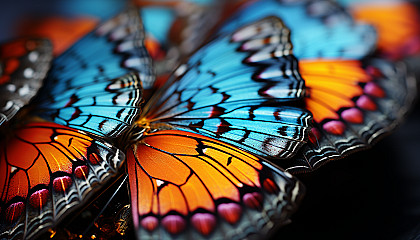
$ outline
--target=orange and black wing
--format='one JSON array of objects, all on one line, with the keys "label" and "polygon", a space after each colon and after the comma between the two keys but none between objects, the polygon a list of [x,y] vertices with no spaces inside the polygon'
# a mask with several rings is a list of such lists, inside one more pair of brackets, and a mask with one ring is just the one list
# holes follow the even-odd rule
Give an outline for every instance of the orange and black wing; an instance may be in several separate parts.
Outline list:
[{"label": "orange and black wing", "polygon": [[125,155],[108,143],[87,135],[80,131],[52,123],[30,123],[18,129],[9,137],[0,143],[1,150],[0,161],[0,238],[14,239],[33,238],[53,226],[65,216],[77,208],[82,206],[85,201],[93,196],[101,186],[118,172]]},{"label": "orange and black wing", "polygon": [[407,1],[366,1],[358,3],[353,3],[349,6],[352,14],[357,21],[364,22],[373,25],[377,31],[378,35],[378,49],[381,54],[390,59],[400,59],[420,52],[420,14],[419,10],[414,4]]},{"label": "orange and black wing", "polygon": [[164,239],[168,238],[187,239],[217,239],[244,238],[254,236],[265,236],[269,230],[286,223],[290,215],[295,209],[302,195],[302,185],[289,174],[254,156],[225,143],[193,133],[176,130],[165,130],[147,135],[128,151],[127,158],[133,218],[135,228],[139,239]]},{"label": "orange and black wing", "polygon": [[381,137],[389,133],[400,123],[411,106],[416,92],[416,82],[402,63],[392,63],[378,59],[368,59],[363,62],[355,60],[306,60],[300,61],[300,71],[305,81],[307,89],[305,100],[306,107],[313,115],[314,128],[312,128],[309,137],[310,141],[300,150],[295,159],[283,161],[281,166],[290,171],[306,171],[315,169],[328,161],[343,157],[361,149],[368,148]]}]

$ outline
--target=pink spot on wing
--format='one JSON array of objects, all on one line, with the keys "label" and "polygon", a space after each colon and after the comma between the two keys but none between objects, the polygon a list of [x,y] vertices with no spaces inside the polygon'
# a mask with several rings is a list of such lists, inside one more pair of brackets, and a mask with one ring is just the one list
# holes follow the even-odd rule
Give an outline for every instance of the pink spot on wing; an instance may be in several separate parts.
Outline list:
[{"label": "pink spot on wing", "polygon": [[363,123],[364,118],[363,114],[359,109],[355,108],[352,108],[345,110],[341,113],[341,117],[348,122],[352,123],[359,124]]},{"label": "pink spot on wing", "polygon": [[197,213],[192,216],[191,221],[192,225],[203,235],[209,235],[214,229],[216,224],[216,220],[214,216],[212,214],[206,213]]},{"label": "pink spot on wing", "polygon": [[5,217],[8,223],[13,223],[17,221],[21,216],[22,215],[25,208],[25,206],[23,202],[18,202],[10,205],[5,211]]},{"label": "pink spot on wing", "polygon": [[148,217],[143,218],[140,223],[143,228],[150,232],[151,232],[156,229],[156,228],[158,225],[158,219],[156,217],[150,216],[146,216]]},{"label": "pink spot on wing", "polygon": [[241,206],[235,203],[222,203],[224,204],[220,204],[217,209],[219,213],[220,216],[225,219],[228,223],[233,224],[234,224],[240,219],[242,212]]},{"label": "pink spot on wing", "polygon": [[357,101],[356,100],[356,105],[361,108],[365,110],[373,111],[377,110],[377,106],[368,96],[364,95],[361,95]]},{"label": "pink spot on wing", "polygon": [[58,177],[53,180],[53,187],[55,191],[60,192],[66,192],[71,185],[72,184],[72,180],[71,178],[67,176],[62,176],[64,177]]},{"label": "pink spot on wing", "polygon": [[75,176],[80,179],[86,179],[87,177],[88,171],[89,173],[89,169],[86,165],[82,165],[77,167],[76,168],[74,172]]},{"label": "pink spot on wing", "polygon": [[182,217],[177,215],[169,215],[162,219],[162,224],[166,230],[170,233],[175,235],[180,233],[185,230],[186,224],[186,223]]},{"label": "pink spot on wing", "polygon": [[42,189],[35,192],[30,196],[29,201],[30,205],[35,208],[40,209],[42,209],[45,205],[48,199],[49,193],[50,192],[46,189]]},{"label": "pink spot on wing", "polygon": [[263,196],[259,193],[255,192],[251,193],[246,193],[243,197],[243,201],[247,207],[258,210],[262,209]]},{"label": "pink spot on wing", "polygon": [[323,127],[324,130],[331,134],[338,135],[342,135],[344,132],[346,128],[345,124],[344,123],[340,121],[337,121],[333,120],[335,121],[330,121],[324,124]]},{"label": "pink spot on wing", "polygon": [[385,91],[379,86],[376,83],[370,82],[366,84],[364,88],[364,92],[369,95],[374,97],[381,98],[385,97]]},{"label": "pink spot on wing", "polygon": [[376,78],[382,77],[383,75],[381,71],[377,68],[372,66],[367,66],[365,69],[368,74]]}]

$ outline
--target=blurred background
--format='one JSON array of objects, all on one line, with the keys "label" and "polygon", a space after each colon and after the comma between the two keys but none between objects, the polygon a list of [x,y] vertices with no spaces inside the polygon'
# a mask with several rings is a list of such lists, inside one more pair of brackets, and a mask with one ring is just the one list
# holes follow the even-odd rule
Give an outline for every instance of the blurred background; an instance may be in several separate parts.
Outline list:
[{"label": "blurred background", "polygon": [[[409,239],[420,239],[420,108],[415,106],[405,122],[392,134],[386,137],[371,149],[357,153],[345,159],[328,164],[322,167],[316,172],[308,174],[301,174],[297,176],[306,186],[307,193],[300,208],[292,218],[292,223],[282,229],[272,239]],[[99,19],[105,19],[120,11],[123,7],[122,1],[116,0],[107,0],[107,5],[101,0],[40,0],[36,1],[24,0],[4,1],[0,2],[0,42],[23,34],[20,27],[29,20],[52,15],[65,16],[83,15]],[[412,68],[420,71],[420,57],[411,57],[407,61]]]}]

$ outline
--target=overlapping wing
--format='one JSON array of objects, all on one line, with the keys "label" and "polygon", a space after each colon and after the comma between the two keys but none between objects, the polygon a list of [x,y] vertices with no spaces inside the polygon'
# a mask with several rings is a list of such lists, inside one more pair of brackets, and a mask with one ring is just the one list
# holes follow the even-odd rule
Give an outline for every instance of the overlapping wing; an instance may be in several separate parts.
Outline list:
[{"label": "overlapping wing", "polygon": [[[291,53],[292,46],[289,41],[289,31],[278,18],[271,18],[256,22],[227,35],[221,36],[198,50],[187,63],[179,68],[168,82],[145,107],[145,111],[138,124],[165,124],[172,128],[187,130],[210,136],[238,147],[260,155],[282,158],[290,157],[305,143],[311,116],[303,110],[287,106],[285,102],[295,101],[300,99],[303,95],[304,84],[297,70],[297,61]],[[276,31],[282,36],[278,39],[266,39],[266,29]],[[260,28],[265,29],[259,33]]]}]

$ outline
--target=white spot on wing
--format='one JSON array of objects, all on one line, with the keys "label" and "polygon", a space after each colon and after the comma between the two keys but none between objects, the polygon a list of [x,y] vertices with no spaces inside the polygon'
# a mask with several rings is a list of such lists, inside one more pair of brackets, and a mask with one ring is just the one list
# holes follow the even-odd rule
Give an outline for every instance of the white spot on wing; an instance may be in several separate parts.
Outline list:
[{"label": "white spot on wing", "polygon": [[33,69],[29,68],[26,68],[23,73],[25,78],[32,78],[34,74],[34,73]]},{"label": "white spot on wing", "polygon": [[164,185],[164,181],[157,179],[156,180],[157,186],[160,187],[163,183]]},{"label": "white spot on wing", "polygon": [[39,55],[39,53],[35,51],[31,52],[30,52],[28,56],[29,61],[34,62],[38,59]]},{"label": "white spot on wing", "polygon": [[16,86],[12,84],[8,84],[6,87],[7,90],[11,92],[15,92],[16,90]]},{"label": "white spot on wing", "polygon": [[26,83],[23,87],[18,90],[18,94],[21,96],[24,96],[30,93],[30,89],[28,85]]},{"label": "white spot on wing", "polygon": [[7,101],[6,104],[2,109],[2,111],[7,111],[8,110],[13,106],[13,102],[11,101]]}]

